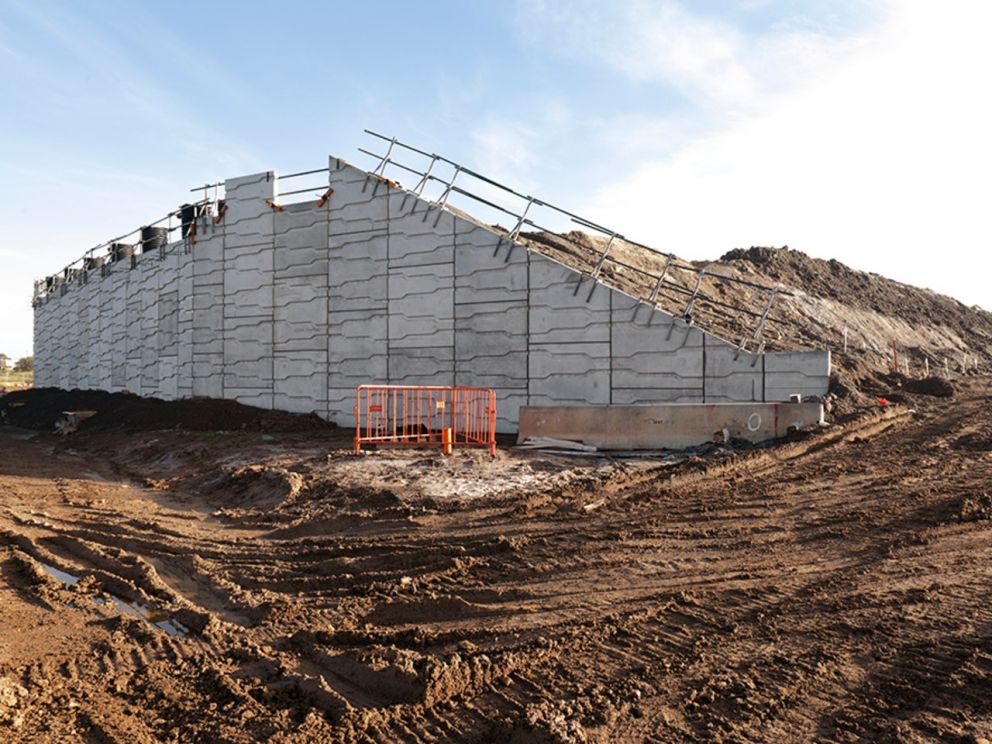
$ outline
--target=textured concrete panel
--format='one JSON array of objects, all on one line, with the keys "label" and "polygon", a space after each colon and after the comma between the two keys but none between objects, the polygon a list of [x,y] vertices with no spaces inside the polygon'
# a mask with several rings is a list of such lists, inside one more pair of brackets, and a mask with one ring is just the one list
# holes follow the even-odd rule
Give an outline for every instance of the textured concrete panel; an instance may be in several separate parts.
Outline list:
[{"label": "textured concrete panel", "polygon": [[811,352],[769,352],[764,355],[765,381],[765,400],[774,401],[788,400],[793,393],[805,396],[824,396],[829,388],[830,364],[830,351],[813,351]]},{"label": "textured concrete panel", "polygon": [[735,347],[721,343],[719,347],[707,342],[705,356],[704,398],[706,403],[716,403],[740,401],[764,401],[763,383],[764,385],[762,358],[745,352],[739,352]]},{"label": "textured concrete panel", "polygon": [[326,362],[326,351],[295,351],[277,353],[274,363],[274,380],[273,407],[277,409],[303,413],[316,412],[323,414],[326,410],[327,385]]},{"label": "textured concrete panel", "polygon": [[383,184],[378,184],[375,178],[339,159],[331,159],[330,185],[333,190],[329,203],[331,214],[329,232],[333,237],[356,233],[385,232],[387,228],[390,196],[388,188]]},{"label": "textured concrete panel", "polygon": [[560,343],[556,344],[531,344],[529,359],[529,387],[530,403],[539,405],[555,401],[566,403],[605,404],[610,403],[610,363],[608,343]]},{"label": "textured concrete panel", "polygon": [[526,393],[518,389],[509,389],[494,387],[497,404],[496,432],[503,434],[514,434],[518,431],[519,412],[522,407],[527,405],[528,399]]},{"label": "textured concrete panel", "polygon": [[453,263],[444,264],[393,268],[391,263],[388,281],[389,305],[389,328],[390,350],[423,347],[454,347]]},{"label": "textured concrete panel", "polygon": [[645,306],[626,295],[616,292],[613,296],[611,338],[613,403],[693,401],[703,399],[703,332],[667,314]]},{"label": "textured concrete panel", "polygon": [[455,304],[490,302],[526,302],[528,293],[528,251],[521,246],[509,242],[489,230],[461,218],[455,218]]},{"label": "textured concrete panel", "polygon": [[288,206],[284,211],[277,214],[274,256],[273,297],[274,341],[276,353],[306,351],[327,353],[328,294],[328,214],[326,209],[317,208],[315,201]]},{"label": "textured concrete panel", "polygon": [[190,387],[192,396],[224,397],[224,245],[226,224],[222,221],[206,235],[200,236],[192,250],[190,258],[193,264],[191,280],[193,295],[191,302],[192,313],[189,322],[189,336],[192,340],[191,378]]},{"label": "textured concrete panel", "polygon": [[485,303],[455,305],[455,346],[456,382],[460,385],[521,389],[526,391],[528,384],[528,364],[527,307],[525,302],[489,302]]},{"label": "textured concrete panel", "polygon": [[355,427],[354,409],[356,397],[356,389],[354,385],[344,387],[333,387],[328,389],[328,418],[343,427]]},{"label": "textured concrete panel", "polygon": [[[454,250],[454,217],[446,211],[429,211],[423,208],[414,213],[409,212],[413,204],[423,204],[403,192],[391,190],[389,201],[390,268],[397,268],[452,263]],[[400,208],[406,198],[409,207]]]},{"label": "textured concrete panel", "polygon": [[368,310],[362,311],[331,312],[328,333],[328,388],[354,388],[358,385],[373,382],[382,384],[388,380],[388,355],[387,318],[384,311]]},{"label": "textured concrete panel", "polygon": [[331,235],[329,244],[328,283],[331,311],[349,311],[375,307],[385,309],[388,301],[388,234],[383,232],[354,233],[340,236]]},{"label": "textured concrete panel", "polygon": [[450,347],[402,348],[391,348],[388,358],[388,375],[390,384],[411,385],[454,385],[454,349]]},{"label": "textured concrete panel", "polygon": [[243,245],[264,242],[271,239],[273,232],[274,209],[265,200],[275,200],[278,187],[276,175],[269,172],[226,180],[225,188],[227,210],[223,222],[227,245]]},{"label": "textured concrete panel", "polygon": [[529,330],[533,343],[609,342],[611,317],[610,302],[610,292],[602,288],[589,299],[589,281],[580,287],[578,281],[579,275],[549,259],[532,254],[529,269],[530,294],[529,298],[530,310]]},{"label": "textured concrete panel", "polygon": [[273,408],[304,413],[316,411],[325,416],[327,411],[328,312],[328,208],[319,208],[315,202],[305,202],[288,206],[275,216],[273,295]]}]

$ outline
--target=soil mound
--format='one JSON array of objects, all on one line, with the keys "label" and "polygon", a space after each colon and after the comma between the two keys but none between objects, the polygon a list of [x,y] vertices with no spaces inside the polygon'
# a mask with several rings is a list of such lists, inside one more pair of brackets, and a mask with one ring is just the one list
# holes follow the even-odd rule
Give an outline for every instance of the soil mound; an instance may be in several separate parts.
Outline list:
[{"label": "soil mound", "polygon": [[304,432],[334,428],[334,424],[324,420],[315,414],[296,414],[261,409],[228,400],[210,399],[191,399],[168,401],[152,398],[140,398],[131,394],[86,390],[64,391],[53,387],[13,392],[0,399],[0,417],[8,423],[25,428],[40,430],[52,430],[64,411],[92,410],[97,412],[95,416],[82,422],[79,429],[120,429],[132,431],[179,429],[194,431],[225,431]]},{"label": "soil mound", "polygon": [[944,398],[950,398],[954,396],[955,390],[954,386],[946,379],[938,377],[930,377],[922,379],[907,379],[903,384],[904,389],[908,392],[913,394]]},{"label": "soil mound", "polygon": [[754,247],[729,251],[720,258],[721,263],[732,265],[743,262],[749,263],[768,280],[801,290],[808,294],[837,301],[850,307],[901,318],[911,323],[935,324],[951,328],[963,337],[973,337],[977,340],[988,339],[992,331],[992,314],[977,307],[969,307],[954,299],[927,289],[907,285],[874,273],[856,270],[834,259],[818,259],[787,247],[780,248]]},{"label": "soil mound", "polygon": [[992,452],[992,426],[987,426],[976,430],[967,432],[955,440],[952,445],[955,449],[976,452]]},{"label": "soil mound", "polygon": [[304,480],[302,474],[283,468],[253,464],[236,469],[227,475],[215,490],[223,499],[225,505],[244,507],[270,508],[279,506],[295,500],[303,488]]},{"label": "soil mound", "polygon": [[[873,273],[856,270],[836,260],[821,260],[789,248],[757,247],[732,249],[716,261],[675,260],[644,246],[573,231],[565,233],[524,233],[520,238],[531,248],[588,275],[595,270],[600,281],[638,298],[654,297],[658,309],[680,318],[698,292],[690,321],[723,339],[736,344],[752,335],[756,320],[740,308],[756,312],[768,306],[769,291],[760,287],[775,287],[784,291],[773,299],[761,339],[766,350],[830,349],[834,355],[828,410],[834,416],[856,413],[882,396],[894,402],[911,403],[915,396],[952,397],[955,389],[946,379],[927,377],[933,369],[964,377],[986,371],[992,363],[992,313],[927,289],[915,287]],[[906,370],[894,383],[893,366]],[[664,285],[656,285],[657,277],[664,275]]]}]

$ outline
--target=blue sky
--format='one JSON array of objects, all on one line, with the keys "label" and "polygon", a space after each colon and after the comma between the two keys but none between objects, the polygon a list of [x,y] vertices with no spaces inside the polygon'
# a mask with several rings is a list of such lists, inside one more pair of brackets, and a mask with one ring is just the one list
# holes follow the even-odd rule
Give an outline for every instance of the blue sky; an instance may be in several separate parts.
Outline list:
[{"label": "blue sky", "polygon": [[771,1],[552,2],[202,3],[0,1],[0,219],[0,318],[0,350],[17,357],[31,348],[30,281],[57,270],[95,244],[151,220],[180,204],[194,185],[263,170],[289,172],[323,166],[329,153],[363,165],[364,127],[389,133],[465,163],[641,240],[690,258],[715,258],[735,246],[782,244],[957,296],[968,304],[992,305],[992,292],[980,273],[962,267],[988,262],[992,118],[987,77],[992,61],[984,36],[992,15],[986,3]]}]

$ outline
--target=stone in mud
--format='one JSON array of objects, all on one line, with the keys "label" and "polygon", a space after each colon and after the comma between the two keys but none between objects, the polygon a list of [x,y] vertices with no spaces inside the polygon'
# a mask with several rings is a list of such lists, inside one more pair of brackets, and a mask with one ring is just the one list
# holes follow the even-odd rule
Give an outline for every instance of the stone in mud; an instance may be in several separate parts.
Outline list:
[{"label": "stone in mud", "polygon": [[958,516],[960,522],[968,522],[992,519],[992,495],[984,493],[978,496],[965,497],[962,500]]},{"label": "stone in mud", "polygon": [[16,717],[16,710],[19,706],[22,700],[28,694],[26,689],[20,685],[6,677],[0,677],[0,721],[6,721]]}]

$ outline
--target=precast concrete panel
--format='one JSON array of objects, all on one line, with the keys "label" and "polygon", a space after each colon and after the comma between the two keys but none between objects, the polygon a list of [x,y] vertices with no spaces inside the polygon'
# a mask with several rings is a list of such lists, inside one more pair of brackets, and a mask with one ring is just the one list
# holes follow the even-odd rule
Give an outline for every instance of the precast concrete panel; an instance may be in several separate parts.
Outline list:
[{"label": "precast concrete panel", "polygon": [[717,403],[764,400],[763,383],[763,367],[761,357],[739,350],[733,346],[724,343],[714,344],[707,338],[705,352],[704,398],[706,403]]},{"label": "precast concrete panel", "polygon": [[296,412],[317,412],[327,414],[328,284],[328,207],[318,207],[317,202],[304,202],[287,206],[275,215],[275,235],[273,309],[273,408]]},{"label": "precast concrete panel", "polygon": [[274,378],[274,227],[276,210],[273,206],[277,191],[277,178],[270,172],[225,181],[225,188],[228,210],[224,217],[223,286],[223,384],[224,396],[248,405],[271,409],[273,402]]},{"label": "precast concrete panel", "polygon": [[[491,387],[500,390],[502,400],[509,400],[506,396],[520,397],[525,405],[528,386],[528,277],[529,255],[526,249],[485,228],[459,217],[454,218],[455,237],[454,270],[455,384],[476,387]],[[496,409],[503,417],[502,404]],[[519,407],[520,402],[505,404]]]},{"label": "precast concrete panel", "polygon": [[613,292],[611,339],[613,402],[619,404],[677,402],[701,402],[703,395],[704,368],[703,333],[685,322],[643,304],[620,292]]},{"label": "precast concrete panel", "polygon": [[314,201],[278,206],[278,178],[271,171],[227,180],[223,218],[198,218],[195,241],[179,242],[90,271],[35,303],[36,384],[126,391],[168,398],[206,396],[301,412],[316,411],[346,426],[354,422],[355,386],[366,383],[490,386],[497,391],[498,431],[515,431],[521,406],[784,401],[794,394],[816,396],[827,392],[830,364],[829,352],[771,352],[756,356],[508,239],[506,235],[432,203],[333,157],[327,174],[332,192],[323,206]]},{"label": "precast concrete panel", "polygon": [[801,352],[765,352],[764,357],[765,381],[765,392],[766,400],[773,401],[788,400],[791,395],[798,394],[804,396],[819,396],[824,394],[824,380],[829,380],[831,361],[830,350]]}]

